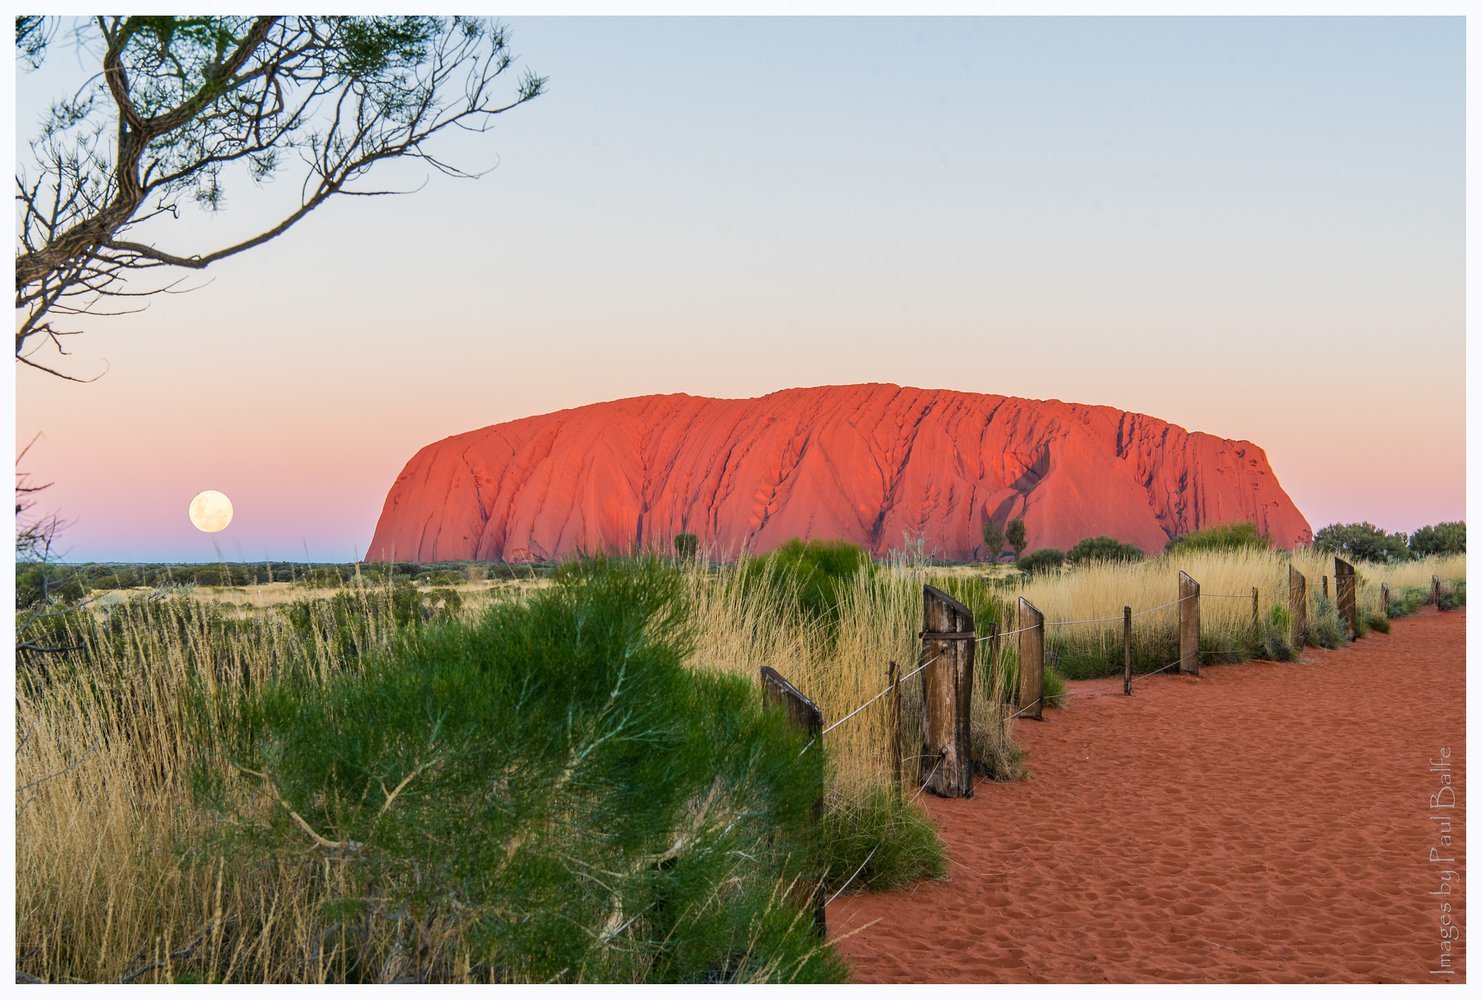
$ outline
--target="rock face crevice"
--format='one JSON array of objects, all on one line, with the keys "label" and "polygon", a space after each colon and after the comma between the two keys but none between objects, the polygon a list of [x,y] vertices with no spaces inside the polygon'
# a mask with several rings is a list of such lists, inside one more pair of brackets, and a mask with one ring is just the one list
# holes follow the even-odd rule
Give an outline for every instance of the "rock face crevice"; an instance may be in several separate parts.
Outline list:
[{"label": "rock face crevice", "polygon": [[1174,535],[1212,525],[1249,519],[1283,547],[1310,541],[1311,528],[1281,487],[1259,446],[1183,429],[1149,416],[1102,407],[952,391],[871,384],[782,390],[757,399],[714,399],[675,394],[595,404],[475,430],[428,445],[413,456],[391,487],[367,553],[368,560],[545,560],[586,552],[626,552],[644,544],[665,548],[676,534],[692,531],[718,558],[768,550],[795,536],[847,539],[879,556],[919,536],[929,554],[951,560],[981,559],[983,519],[1025,518],[1028,549],[1071,546],[1084,537],[1105,533],[1155,553]]}]

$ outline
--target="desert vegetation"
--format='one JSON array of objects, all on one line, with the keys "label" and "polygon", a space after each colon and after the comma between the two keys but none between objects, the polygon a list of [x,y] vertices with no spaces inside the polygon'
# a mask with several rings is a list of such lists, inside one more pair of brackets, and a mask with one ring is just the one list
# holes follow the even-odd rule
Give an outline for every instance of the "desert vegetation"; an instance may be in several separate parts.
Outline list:
[{"label": "desert vegetation", "polygon": [[[1288,561],[1309,578],[1309,643],[1340,645],[1348,636],[1320,585],[1332,556],[1314,549],[1287,553],[1237,539],[1241,544],[1188,544],[1144,561],[1092,558],[1031,574],[934,565],[908,556],[876,564],[848,545],[800,542],[736,565],[714,565],[688,552],[628,560],[584,560],[536,571],[536,586],[502,586],[531,569],[466,565],[272,569],[284,600],[254,605],[212,599],[235,588],[194,582],[114,590],[110,602],[77,603],[119,579],[120,568],[62,567],[74,587],[31,587],[18,614],[46,639],[17,658],[17,946],[21,975],[50,982],[641,981],[814,981],[840,979],[844,970],[812,930],[811,894],[899,886],[944,873],[943,849],[916,796],[920,746],[907,735],[900,761],[890,756],[887,669],[897,663],[905,734],[921,731],[921,686],[916,669],[923,583],[948,591],[972,611],[978,631],[1013,631],[1021,593],[1046,614],[1047,703],[1062,703],[1066,678],[1119,672],[1123,604],[1139,612],[1133,639],[1138,673],[1164,666],[1173,650],[1177,572],[1200,581],[1205,662],[1297,655],[1284,593]],[[994,662],[979,644],[972,731],[972,759],[982,779],[1013,780],[1026,773],[1011,725],[1018,642],[1008,637]],[[1465,602],[1464,556],[1436,555],[1394,563],[1357,563],[1362,627],[1380,630],[1429,599],[1432,575],[1441,578],[1443,608]],[[762,663],[776,668],[821,708],[827,731],[811,745],[761,707],[755,678]],[[815,830],[810,809],[820,794],[825,808]],[[139,581],[168,579],[140,567]]]}]

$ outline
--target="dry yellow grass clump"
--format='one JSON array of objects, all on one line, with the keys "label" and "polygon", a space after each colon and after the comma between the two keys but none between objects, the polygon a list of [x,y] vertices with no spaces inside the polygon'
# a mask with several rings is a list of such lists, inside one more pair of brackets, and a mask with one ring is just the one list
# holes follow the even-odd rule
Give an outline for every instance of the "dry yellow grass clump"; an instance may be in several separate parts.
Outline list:
[{"label": "dry yellow grass clump", "polygon": [[[768,598],[765,591],[744,586],[739,570],[724,568],[716,572],[693,568],[688,574],[699,639],[695,660],[700,665],[756,677],[761,665],[771,665],[820,707],[828,731],[824,739],[831,760],[831,793],[843,800],[892,783],[888,725],[888,666],[894,660],[901,678],[903,729],[907,734],[920,731],[921,677],[916,671],[921,645],[918,634],[922,626],[922,583],[931,582],[950,593],[959,588],[936,572],[861,573],[840,590],[837,623],[809,619]],[[1018,757],[1005,729],[1002,691],[985,692],[986,646],[980,646],[973,728],[980,755],[1011,775]],[[907,784],[916,767],[917,745],[907,736],[902,745]]]},{"label": "dry yellow grass clump", "polygon": [[[178,600],[126,604],[111,614],[106,633],[83,629],[72,637],[83,646],[65,659],[23,662],[17,690],[16,941],[19,968],[49,982],[171,981],[182,959],[202,960],[231,979],[260,982],[315,978],[309,895],[291,884],[298,875],[282,871],[280,879],[243,879],[240,873],[181,855],[181,844],[200,839],[210,820],[191,807],[189,764],[194,741],[183,720],[200,683],[259,684],[290,664],[311,664],[327,672],[353,668],[327,649],[317,659],[283,619],[263,615],[249,631],[212,628],[205,605]],[[203,673],[191,667],[201,662],[215,667]]]}]

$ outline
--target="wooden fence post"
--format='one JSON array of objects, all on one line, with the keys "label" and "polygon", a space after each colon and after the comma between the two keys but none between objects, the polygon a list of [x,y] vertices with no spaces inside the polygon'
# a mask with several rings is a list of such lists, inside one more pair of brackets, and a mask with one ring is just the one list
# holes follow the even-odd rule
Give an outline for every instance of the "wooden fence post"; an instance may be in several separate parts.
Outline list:
[{"label": "wooden fence post", "polygon": [[1292,641],[1296,650],[1300,651],[1307,643],[1307,604],[1305,576],[1289,564],[1289,607],[1291,619]]},{"label": "wooden fence post", "polygon": [[[793,725],[807,733],[811,751],[822,740],[823,716],[818,707],[770,666],[763,665],[760,669],[763,703],[782,707]],[[826,937],[825,899],[822,880],[810,888],[806,885],[801,886],[802,891],[812,892],[808,901],[800,900],[800,905],[812,905],[817,932]],[[812,819],[816,833],[823,811],[822,753],[814,753],[812,760],[819,762],[820,778],[818,796],[812,808]]]},{"label": "wooden fence post", "polygon": [[1020,716],[1042,720],[1044,629],[1044,615],[1021,595],[1019,602],[1019,641],[1018,645],[1019,655],[1016,707],[1019,711]]},{"label": "wooden fence post", "polygon": [[1130,696],[1132,692],[1132,612],[1130,606],[1124,606],[1123,623],[1123,666],[1124,694]]},{"label": "wooden fence post", "polygon": [[1440,611],[1440,599],[1441,585],[1439,575],[1432,575],[1430,602]]},{"label": "wooden fence post", "polygon": [[1329,597],[1328,577],[1325,573],[1321,578],[1321,585],[1322,595],[1325,600]]},{"label": "wooden fence post", "polygon": [[1353,639],[1359,637],[1359,625],[1356,601],[1356,578],[1353,565],[1335,556],[1335,599],[1340,617],[1344,620]]},{"label": "wooden fence post", "polygon": [[1260,626],[1259,599],[1258,588],[1252,586],[1251,591],[1251,598],[1252,602],[1251,609],[1251,617],[1253,633],[1253,642],[1259,642],[1260,638]]},{"label": "wooden fence post", "polygon": [[971,756],[971,722],[973,669],[976,644],[973,617],[969,609],[945,593],[928,585],[923,588],[923,625],[921,650],[923,705],[923,738],[920,763],[920,783],[926,790],[944,797],[971,797],[973,789],[973,770]]},{"label": "wooden fence post", "polygon": [[1389,585],[1385,582],[1381,584],[1381,599],[1384,617],[1389,619],[1391,610]]},{"label": "wooden fence post", "polygon": [[893,783],[899,800],[904,798],[904,791],[901,726],[901,696],[899,688],[899,667],[893,659],[889,664],[887,676],[889,691],[887,698],[888,754],[891,763]]},{"label": "wooden fence post", "polygon": [[1200,633],[1199,584],[1184,571],[1180,571],[1179,577],[1178,632],[1178,665],[1175,672],[1183,672],[1197,677],[1199,673],[1199,649]]}]

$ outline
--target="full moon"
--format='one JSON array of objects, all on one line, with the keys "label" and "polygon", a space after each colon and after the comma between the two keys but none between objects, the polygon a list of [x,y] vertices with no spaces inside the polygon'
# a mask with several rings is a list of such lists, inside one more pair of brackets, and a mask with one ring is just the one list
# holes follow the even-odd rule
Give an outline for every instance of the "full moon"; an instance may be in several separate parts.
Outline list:
[{"label": "full moon", "polygon": [[215,490],[207,490],[197,494],[192,500],[189,507],[189,518],[193,525],[202,532],[211,533],[219,532],[228,526],[233,516],[233,509],[230,499],[224,494]]}]

